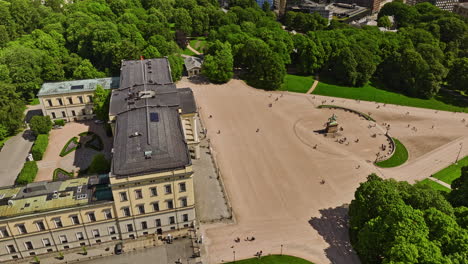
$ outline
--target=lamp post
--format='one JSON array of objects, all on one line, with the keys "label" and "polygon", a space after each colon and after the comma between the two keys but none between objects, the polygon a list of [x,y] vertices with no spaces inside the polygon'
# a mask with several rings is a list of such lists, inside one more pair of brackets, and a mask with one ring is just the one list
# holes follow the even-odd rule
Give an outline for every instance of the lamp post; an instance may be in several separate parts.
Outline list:
[{"label": "lamp post", "polygon": [[283,250],[283,244],[281,244],[281,248],[280,255],[284,255],[282,254]]},{"label": "lamp post", "polygon": [[236,261],[235,256],[235,251],[233,251],[233,262],[235,262]]}]

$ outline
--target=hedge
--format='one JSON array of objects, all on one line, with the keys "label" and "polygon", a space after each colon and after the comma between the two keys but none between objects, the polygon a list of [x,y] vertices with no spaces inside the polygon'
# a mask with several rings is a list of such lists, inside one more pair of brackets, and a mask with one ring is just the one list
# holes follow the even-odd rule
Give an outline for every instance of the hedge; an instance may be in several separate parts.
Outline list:
[{"label": "hedge", "polygon": [[36,161],[26,161],[24,165],[18,176],[16,180],[16,184],[19,185],[25,185],[34,181],[36,177],[38,171],[38,167]]},{"label": "hedge", "polygon": [[37,161],[42,160],[44,152],[46,151],[48,144],[49,139],[49,135],[47,134],[39,134],[37,137],[35,142],[31,150],[32,155],[35,161],[36,160]]},{"label": "hedge", "polygon": [[[74,151],[81,146],[80,145],[80,144],[77,137],[73,137],[68,141],[62,149],[60,155],[62,157],[63,157],[70,153]],[[75,144],[75,146],[71,148],[68,148],[71,143]]]},{"label": "hedge", "polygon": [[65,120],[63,119],[57,119],[59,120],[54,120],[54,125],[60,126],[64,126],[65,124]]},{"label": "hedge", "polygon": [[54,170],[53,175],[53,181],[62,180],[58,178],[59,175],[58,174],[60,173],[65,175],[69,177],[69,178],[73,178],[73,174],[72,172],[68,172],[63,169],[59,168],[58,168]]}]

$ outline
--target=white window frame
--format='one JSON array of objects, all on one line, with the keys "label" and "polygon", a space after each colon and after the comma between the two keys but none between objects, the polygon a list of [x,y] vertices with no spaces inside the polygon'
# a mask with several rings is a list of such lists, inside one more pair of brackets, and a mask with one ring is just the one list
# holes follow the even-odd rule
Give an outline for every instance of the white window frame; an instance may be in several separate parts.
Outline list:
[{"label": "white window frame", "polygon": [[[115,226],[109,226],[108,229],[108,233],[109,235],[113,235],[116,234],[116,230]],[[111,228],[113,231],[114,232],[111,232]]]},{"label": "white window frame", "polygon": [[[112,219],[112,211],[109,209],[105,209],[104,211],[103,209],[103,214],[105,219],[108,220],[108,219]],[[109,218],[107,217],[107,213],[110,213],[111,217]]]},{"label": "white window frame", "polygon": [[[150,190],[152,198],[153,197],[158,196],[158,192],[157,187],[151,187]],[[153,194],[153,190],[154,188],[155,192]]]},{"label": "white window frame", "polygon": [[58,226],[57,221],[58,220],[59,220],[63,228],[63,221],[62,223],[61,218],[54,218],[53,221],[56,229],[57,228],[62,228]]},{"label": "white window frame", "polygon": [[[97,220],[95,212],[88,212],[86,213],[89,221],[90,222],[96,222]],[[94,215],[94,219],[96,220],[92,221],[91,216],[89,215],[93,214]]]},{"label": "white window frame", "polygon": [[[135,198],[136,200],[143,199],[143,194],[142,189],[136,189],[138,190],[134,190]],[[138,197],[138,192],[140,193],[140,197]]]},{"label": "white window frame", "polygon": [[[179,186],[179,192],[187,192],[187,186],[186,182],[182,182],[178,184]],[[184,190],[182,190],[181,186],[183,185],[184,186]]]},{"label": "white window frame", "polygon": [[[188,205],[188,198],[186,197],[182,197],[178,200],[180,200],[180,207],[187,207]],[[183,200],[185,200],[185,205],[183,205]]]},{"label": "white window frame", "polygon": [[100,237],[101,236],[99,230],[100,229],[93,229],[92,232],[94,238]]},{"label": "white window frame", "polygon": [[[15,246],[14,244],[12,244],[8,245],[5,245],[7,252],[11,253],[9,254],[15,253],[19,252],[18,251]],[[9,247],[7,247],[11,245],[11,247],[12,245],[15,250],[14,252],[11,252]]]},{"label": "white window frame", "polygon": [[82,240],[86,239],[85,238],[83,232],[76,232],[76,235],[75,233],[77,240],[80,240],[80,236],[79,238],[78,234],[81,234]]},{"label": "white window frame", "polygon": [[[123,207],[121,208],[123,216],[126,217],[130,217],[132,214],[130,208],[131,207]],[[125,211],[127,211],[124,209],[128,209],[129,215],[126,215]]]},{"label": "white window frame", "polygon": [[[127,224],[126,226],[127,232],[134,232],[135,231],[135,227],[134,229],[133,224],[129,223],[131,224]],[[132,231],[129,230],[129,226],[132,226]]]},{"label": "white window frame", "polygon": [[[165,185],[164,188],[165,194],[172,194],[172,186],[169,184]],[[168,190],[167,188],[168,186],[170,191],[168,193],[167,189]]]},{"label": "white window frame", "polygon": [[[62,245],[63,244],[68,243],[68,239],[66,235],[59,235],[59,239]],[[65,237],[66,242],[63,242],[62,237]]]},{"label": "white window frame", "polygon": [[[146,209],[144,205],[145,204],[140,204],[138,205],[137,206],[139,215],[140,214],[146,214]],[[141,212],[141,207],[143,207],[143,212]]]},{"label": "white window frame", "polygon": [[[170,225],[175,224],[176,224],[176,221],[175,216],[169,216],[169,221],[168,221]],[[171,222],[171,219],[173,219],[173,222]]]},{"label": "white window frame", "polygon": [[[69,217],[73,225],[77,225],[81,224],[80,220],[78,216],[79,215],[70,215]],[[76,216],[78,219],[78,223],[75,223],[73,219],[75,218],[72,218]]]},{"label": "white window frame", "polygon": [[[20,234],[27,234],[27,230],[24,224],[19,224],[16,226],[18,230],[19,235]],[[22,225],[23,226],[26,232],[22,232],[20,226]]]},{"label": "white window frame", "polygon": [[[44,221],[36,221],[35,224],[38,231],[44,231],[48,229],[45,227]],[[42,230],[39,225],[39,223],[42,223],[44,225],[44,229]]]},{"label": "white window frame", "polygon": [[[4,230],[9,234],[8,230],[6,226],[5,226],[1,228],[0,229],[0,238],[4,238],[5,237],[3,231]],[[8,237],[10,236],[5,236]]]},{"label": "white window frame", "polygon": [[[35,249],[32,241],[25,241],[24,244],[26,250],[34,250]],[[31,247],[33,248],[29,249],[26,244],[27,243],[29,243],[27,242],[31,243]]]},{"label": "white window frame", "polygon": [[[42,242],[45,248],[46,247],[47,247],[52,245],[49,238],[44,238],[43,237]],[[45,242],[45,241],[49,241],[48,242],[49,245],[47,246]]]},{"label": "white window frame", "polygon": [[[128,201],[128,195],[126,191],[122,192],[119,192],[120,200],[121,202],[125,202]],[[124,201],[122,194],[125,193],[125,198],[126,198]]]}]

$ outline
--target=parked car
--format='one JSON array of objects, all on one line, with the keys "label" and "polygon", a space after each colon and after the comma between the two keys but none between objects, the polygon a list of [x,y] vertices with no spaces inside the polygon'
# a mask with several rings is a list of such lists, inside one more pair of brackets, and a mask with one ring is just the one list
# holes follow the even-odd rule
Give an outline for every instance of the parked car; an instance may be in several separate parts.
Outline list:
[{"label": "parked car", "polygon": [[123,244],[121,243],[119,243],[115,245],[114,252],[117,255],[119,255],[123,253]]}]

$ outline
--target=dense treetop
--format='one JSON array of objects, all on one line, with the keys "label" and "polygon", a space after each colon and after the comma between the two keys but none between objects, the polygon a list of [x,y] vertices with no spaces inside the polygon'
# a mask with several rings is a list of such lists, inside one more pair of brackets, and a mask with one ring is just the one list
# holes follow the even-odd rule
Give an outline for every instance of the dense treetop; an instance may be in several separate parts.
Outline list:
[{"label": "dense treetop", "polygon": [[[468,259],[468,234],[467,223],[468,209],[466,203],[462,201],[466,193],[459,192],[455,194],[450,194],[448,199],[441,192],[424,185],[411,185],[406,182],[398,182],[394,180],[384,180],[373,174],[368,177],[367,182],[362,183],[355,193],[355,198],[349,207],[351,241],[360,258],[363,263],[466,263]],[[468,181],[468,167],[464,167],[465,177],[458,180],[458,185],[463,186],[465,192]],[[449,200],[456,203],[451,204]]]},{"label": "dense treetop", "polygon": [[[6,90],[0,98],[0,114],[11,111],[15,117],[21,114],[23,105],[34,97],[43,82],[57,81],[119,75],[121,59],[139,59],[141,55],[148,57],[168,57],[171,63],[173,79],[178,81],[183,71],[183,61],[180,55],[187,42],[186,37],[206,36],[208,46],[219,47],[207,52],[207,63],[202,72],[213,82],[225,82],[231,78],[234,70],[250,84],[263,89],[278,89],[282,83],[287,69],[294,69],[303,74],[329,75],[336,82],[347,85],[360,86],[370,81],[377,82],[388,88],[413,96],[429,98],[435,95],[442,86],[455,90],[467,90],[467,72],[468,36],[467,23],[458,16],[438,9],[426,2],[412,7],[396,2],[386,4],[379,15],[379,23],[388,28],[397,28],[398,32],[381,32],[375,27],[354,28],[333,20],[329,23],[317,14],[287,13],[278,23],[278,17],[267,8],[262,10],[253,0],[231,0],[229,11],[221,10],[216,0],[87,0],[66,4],[61,0],[46,0],[43,6],[39,0],[0,0],[0,89]],[[0,135],[12,133],[21,126],[20,117],[14,120],[0,119]],[[389,16],[394,16],[394,24],[390,22]],[[11,110],[12,105],[17,106],[15,110]]]}]

